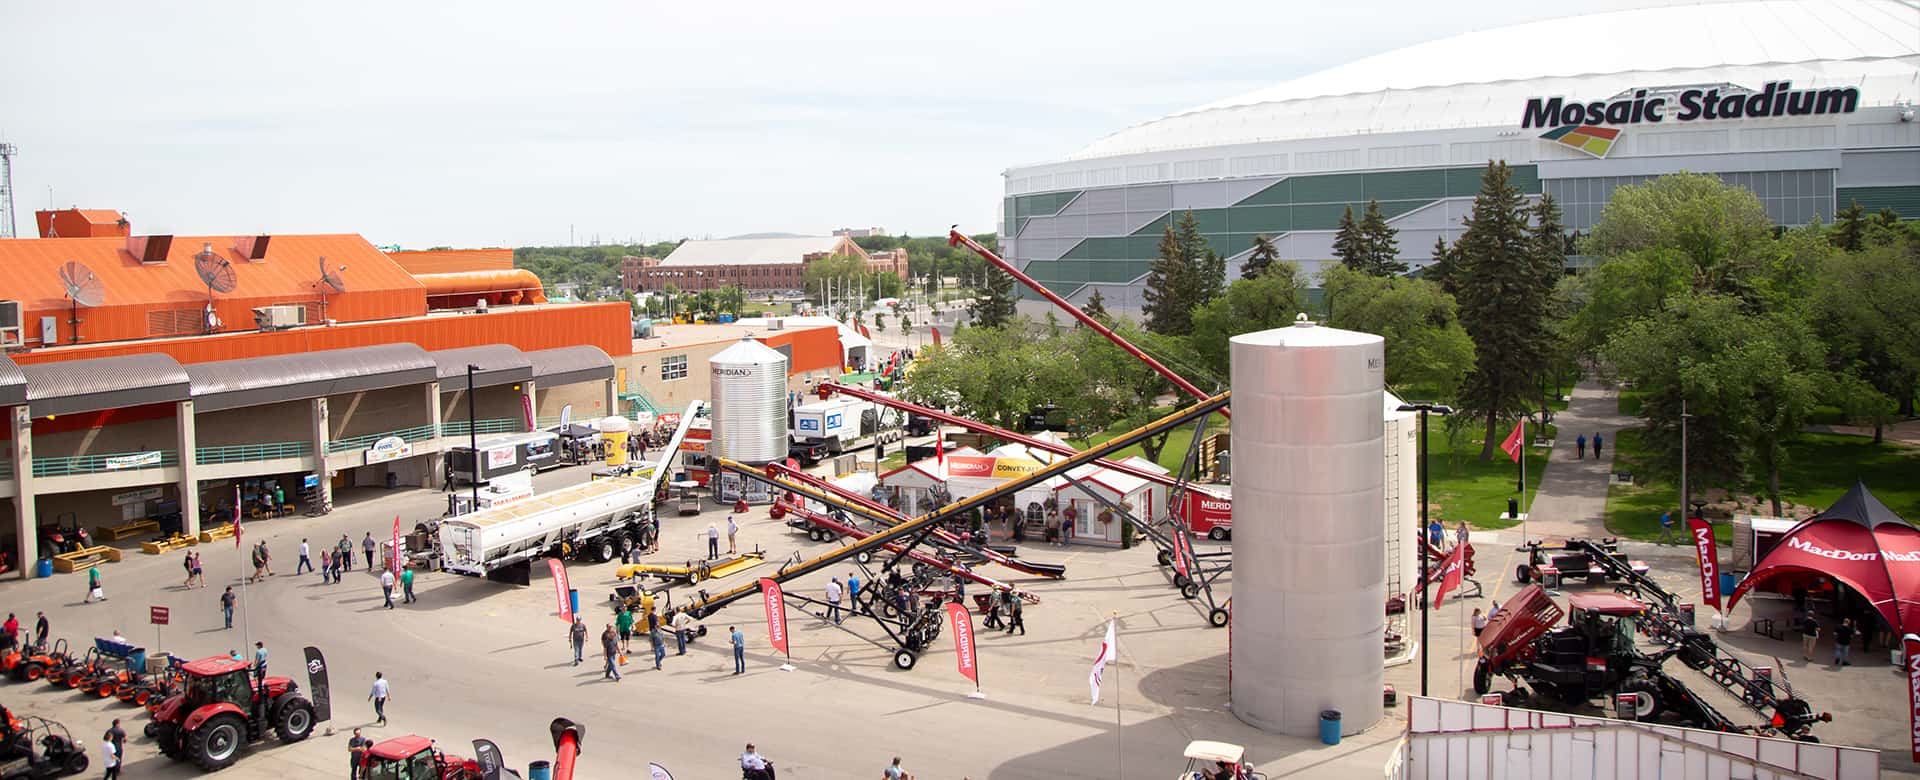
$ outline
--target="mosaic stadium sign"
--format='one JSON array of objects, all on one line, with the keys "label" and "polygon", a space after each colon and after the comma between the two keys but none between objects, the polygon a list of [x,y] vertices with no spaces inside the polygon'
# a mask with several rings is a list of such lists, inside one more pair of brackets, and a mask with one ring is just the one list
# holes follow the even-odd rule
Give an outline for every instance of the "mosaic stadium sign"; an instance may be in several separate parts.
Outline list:
[{"label": "mosaic stadium sign", "polygon": [[1855,113],[1859,100],[1859,89],[1852,87],[1794,90],[1791,81],[1774,81],[1758,91],[1732,87],[1700,87],[1671,90],[1635,89],[1630,97],[1588,102],[1570,101],[1564,97],[1529,98],[1523,113],[1522,128],[1551,128],[1540,137],[1598,157],[1604,157],[1620,134],[1620,126],[1657,123]]}]

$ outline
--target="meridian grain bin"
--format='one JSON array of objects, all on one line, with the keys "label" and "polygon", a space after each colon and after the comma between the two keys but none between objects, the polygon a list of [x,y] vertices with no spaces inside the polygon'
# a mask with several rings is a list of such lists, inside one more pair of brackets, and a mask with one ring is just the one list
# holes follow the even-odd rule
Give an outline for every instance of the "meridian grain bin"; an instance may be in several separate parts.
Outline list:
[{"label": "meridian grain bin", "polygon": [[[787,457],[789,443],[786,382],[789,362],[785,355],[752,339],[744,339],[710,358],[713,442],[709,452],[720,457],[758,466]],[[720,481],[720,498],[731,500],[743,494],[753,502],[772,500],[763,485],[747,482],[732,473],[722,473]]]},{"label": "meridian grain bin", "polygon": [[1231,340],[1235,465],[1231,700],[1236,717],[1260,729],[1304,737],[1318,736],[1321,711],[1340,711],[1342,733],[1353,734],[1372,726],[1382,716],[1382,652],[1386,574],[1383,525],[1384,341],[1378,336],[1323,327],[1303,321],[1293,326],[1237,336]]}]

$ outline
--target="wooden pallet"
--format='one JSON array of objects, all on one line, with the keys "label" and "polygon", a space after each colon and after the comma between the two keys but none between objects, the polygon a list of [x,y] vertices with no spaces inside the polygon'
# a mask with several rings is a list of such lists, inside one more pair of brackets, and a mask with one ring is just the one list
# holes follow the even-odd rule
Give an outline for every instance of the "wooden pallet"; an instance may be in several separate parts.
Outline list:
[{"label": "wooden pallet", "polygon": [[96,526],[95,533],[97,538],[104,541],[116,541],[133,536],[161,531],[158,521],[148,520],[141,520],[115,526]]},{"label": "wooden pallet", "polygon": [[103,562],[121,562],[123,552],[116,548],[102,545],[53,556],[53,565],[56,572],[69,573],[93,568]]},{"label": "wooden pallet", "polygon": [[234,535],[234,526],[230,523],[225,523],[200,532],[197,540],[201,543],[207,543],[230,538]]},{"label": "wooden pallet", "polygon": [[141,547],[144,553],[157,555],[185,548],[199,543],[198,538],[178,534],[167,539],[142,542]]}]

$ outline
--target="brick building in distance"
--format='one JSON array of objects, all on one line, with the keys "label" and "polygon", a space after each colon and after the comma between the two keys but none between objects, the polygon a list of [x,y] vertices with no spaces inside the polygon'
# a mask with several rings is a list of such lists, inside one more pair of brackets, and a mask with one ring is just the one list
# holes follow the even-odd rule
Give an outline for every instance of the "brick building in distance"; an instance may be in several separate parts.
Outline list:
[{"label": "brick building in distance", "polygon": [[623,287],[629,290],[655,291],[671,283],[677,290],[705,290],[737,285],[751,291],[795,290],[803,288],[807,264],[841,254],[860,258],[871,272],[892,272],[904,278],[907,270],[906,253],[900,249],[869,254],[846,236],[830,237],[783,237],[685,241],[664,259],[629,257],[622,260]]}]

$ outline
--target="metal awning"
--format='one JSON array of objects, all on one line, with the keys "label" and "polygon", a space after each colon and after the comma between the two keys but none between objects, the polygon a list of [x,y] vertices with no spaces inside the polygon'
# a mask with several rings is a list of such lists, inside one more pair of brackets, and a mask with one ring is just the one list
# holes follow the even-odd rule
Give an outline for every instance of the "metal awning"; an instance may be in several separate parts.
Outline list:
[{"label": "metal awning", "polygon": [[26,379],[19,367],[6,357],[0,355],[0,407],[20,405],[26,403]]},{"label": "metal awning", "polygon": [[601,349],[588,345],[525,352],[525,356],[531,364],[533,379],[542,386],[548,386],[611,379],[615,377],[614,361]]},{"label": "metal awning", "polygon": [[41,417],[187,400],[190,396],[189,377],[181,365],[170,356],[162,353],[141,353],[121,356],[19,365],[25,380],[26,399],[34,415]]},{"label": "metal awning", "polygon": [[533,368],[526,355],[516,348],[505,344],[493,344],[473,347],[439,350],[428,353],[437,364],[437,375],[443,394],[466,389],[468,365],[477,366],[479,370],[474,373],[473,384],[476,388],[511,384],[525,381],[533,377]]},{"label": "metal awning", "polygon": [[435,361],[426,351],[411,343],[401,343],[190,364],[185,367],[197,412],[213,411],[427,383],[436,379]]}]

